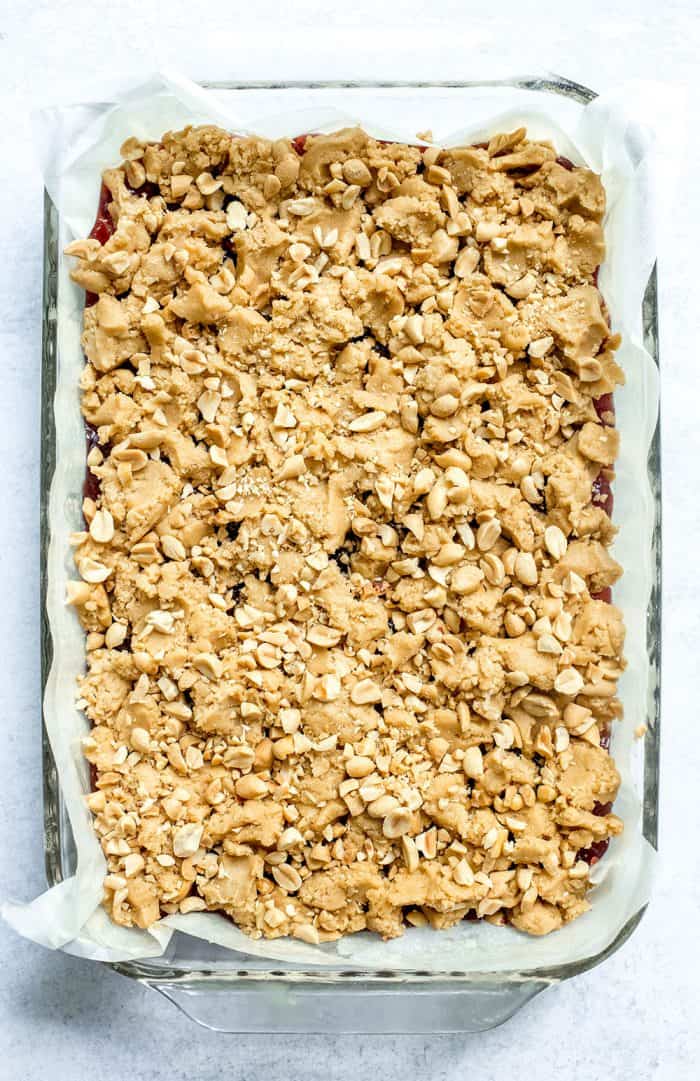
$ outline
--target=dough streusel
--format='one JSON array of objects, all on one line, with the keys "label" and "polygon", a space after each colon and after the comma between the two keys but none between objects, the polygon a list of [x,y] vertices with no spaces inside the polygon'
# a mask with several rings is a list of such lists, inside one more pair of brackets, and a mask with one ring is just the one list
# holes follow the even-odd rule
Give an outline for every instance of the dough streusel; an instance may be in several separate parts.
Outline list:
[{"label": "dough streusel", "polygon": [[86,531],[74,537],[78,575],[68,591],[87,633],[87,667],[80,698],[93,726],[84,748],[96,776],[89,803],[106,858],[105,906],[117,923],[146,927],[166,913],[221,909],[251,936],[292,935],[315,943],[367,928],[392,938],[411,925],[449,927],[469,914],[543,935],[588,909],[589,849],[623,828],[610,809],[620,778],[607,749],[608,727],[622,713],[615,686],[623,665],[623,621],[607,592],[622,570],[608,552],[615,530],[593,486],[608,485],[619,444],[608,397],[623,379],[595,274],[603,256],[604,191],[596,174],[558,159],[552,145],[528,141],[524,129],[451,151],[377,142],[358,129],[274,142],[203,127],[165,135],[157,145],[128,140],[122,166],[105,172],[112,234],[71,243],[74,280],[97,298],[85,311],[82,409],[96,435],[88,459],[94,485],[84,504]]}]

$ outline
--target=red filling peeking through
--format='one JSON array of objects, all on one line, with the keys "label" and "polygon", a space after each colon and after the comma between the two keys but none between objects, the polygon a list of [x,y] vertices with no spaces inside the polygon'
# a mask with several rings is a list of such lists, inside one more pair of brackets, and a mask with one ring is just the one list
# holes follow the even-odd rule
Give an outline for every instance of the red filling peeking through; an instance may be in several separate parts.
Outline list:
[{"label": "red filling peeking through", "polygon": [[[89,237],[98,241],[101,245],[105,244],[115,231],[115,227],[108,209],[111,198],[111,194],[107,186],[102,182],[96,218]],[[96,294],[87,291],[85,301],[85,307],[93,306],[98,299]]]},{"label": "red filling peeking through", "polygon": [[299,156],[303,155],[305,151],[305,145],[310,133],[306,133],[298,136],[291,141],[294,149]]}]

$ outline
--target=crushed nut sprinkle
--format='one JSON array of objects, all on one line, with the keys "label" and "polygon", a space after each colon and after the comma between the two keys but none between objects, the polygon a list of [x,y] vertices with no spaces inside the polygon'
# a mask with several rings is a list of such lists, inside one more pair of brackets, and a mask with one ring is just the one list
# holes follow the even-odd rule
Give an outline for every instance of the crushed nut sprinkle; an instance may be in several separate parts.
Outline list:
[{"label": "crushed nut sprinkle", "polygon": [[589,852],[623,828],[610,809],[620,778],[607,750],[608,729],[622,711],[615,688],[624,664],[622,614],[603,598],[621,572],[609,553],[615,527],[591,493],[600,476],[610,483],[619,437],[595,410],[623,379],[595,274],[603,256],[604,191],[595,173],[560,162],[551,144],[528,141],[525,129],[494,136],[486,145],[447,150],[377,142],[357,128],[296,142],[234,137],[212,126],[124,144],[124,164],[103,174],[112,232],[70,244],[74,281],[98,299],[84,310],[82,410],[95,435],[88,463],[95,483],[84,505],[86,529],[73,537],[77,575],[67,591],[86,631],[87,666],[79,697],[93,725],[83,747],[97,778],[88,801],[108,864],[104,906],[119,925],[146,927],[167,913],[221,910],[253,937],[290,935],[314,944],[366,929],[390,939],[411,926],[450,927],[468,914],[537,935],[553,931],[589,908]]}]

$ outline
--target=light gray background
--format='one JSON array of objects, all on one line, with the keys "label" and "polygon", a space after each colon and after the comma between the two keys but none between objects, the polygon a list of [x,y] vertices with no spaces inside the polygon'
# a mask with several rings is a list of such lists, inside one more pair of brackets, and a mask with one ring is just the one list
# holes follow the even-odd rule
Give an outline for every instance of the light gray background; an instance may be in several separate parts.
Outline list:
[{"label": "light gray background", "polygon": [[33,155],[29,110],[52,103],[104,98],[114,81],[141,80],[158,65],[171,65],[199,78],[330,77],[468,77],[472,58],[508,61],[512,70],[555,70],[603,91],[624,79],[655,75],[686,87],[689,123],[685,159],[674,201],[668,206],[660,247],[665,513],[665,605],[662,866],[652,906],[632,940],[604,965],[539,998],[500,1030],[473,1037],[228,1037],[200,1031],[157,996],[97,965],[46,952],[0,928],[0,1081],[89,1081],[172,1081],[179,1078],[289,1081],[350,1077],[406,1080],[567,1076],[575,1081],[696,1079],[699,1069],[697,778],[700,770],[697,732],[698,612],[698,418],[700,379],[697,345],[700,227],[697,64],[700,47],[700,7],[697,0],[611,0],[596,4],[498,2],[488,5],[452,0],[384,3],[379,0],[296,0],[295,4],[214,5],[195,0],[120,0],[109,4],[88,0],[0,0],[0,399],[6,409],[0,427],[2,521],[0,618],[3,677],[0,681],[0,713],[4,735],[0,792],[0,893],[27,900],[44,889],[41,814],[38,636],[38,499],[42,182]]}]

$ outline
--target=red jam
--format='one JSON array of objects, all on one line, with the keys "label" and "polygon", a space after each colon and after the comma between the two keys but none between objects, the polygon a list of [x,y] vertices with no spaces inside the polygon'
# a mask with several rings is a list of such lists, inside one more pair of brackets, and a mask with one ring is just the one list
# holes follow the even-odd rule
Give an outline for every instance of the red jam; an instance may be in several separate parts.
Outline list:
[{"label": "red jam", "polygon": [[[108,209],[112,196],[106,185],[102,182],[96,218],[92,229],[89,235],[90,239],[95,239],[103,246],[115,231],[115,227]],[[94,305],[98,299],[96,294],[86,291],[85,303],[86,307]]]},{"label": "red jam", "polygon": [[577,857],[591,866],[593,866],[598,862],[606,852],[609,846],[609,839],[602,839],[604,840],[593,842],[588,848],[580,850]]},{"label": "red jam", "polygon": [[[591,866],[595,865],[602,857],[609,847],[609,839],[594,842],[586,849],[580,850],[578,854],[579,858],[585,861]],[[601,817],[609,814],[612,809],[612,803],[601,804],[596,802],[593,809],[593,814]],[[601,738],[601,747],[603,742]]]},{"label": "red jam", "polygon": [[92,229],[89,235],[90,238],[98,240],[100,244],[104,244],[115,231],[114,223],[108,209],[109,204],[111,200],[111,193],[106,184],[102,183],[101,188],[96,218]]},{"label": "red jam", "polygon": [[613,496],[610,481],[605,471],[601,471],[593,484],[592,492],[593,492],[592,500],[595,505],[603,508],[608,515],[612,517],[613,503]]},{"label": "red jam", "polygon": [[615,421],[615,411],[613,395],[611,393],[607,393],[594,400],[594,405],[597,414],[602,424],[606,426],[613,426]]},{"label": "red jam", "polygon": [[[96,501],[100,490],[100,482],[98,477],[87,467],[83,487],[83,497]],[[92,449],[99,446],[99,442],[97,430],[90,424],[84,420],[84,425],[86,441],[86,455],[88,455]]]},{"label": "red jam", "polygon": [[291,140],[293,148],[300,157],[305,153],[305,145],[310,133],[306,133],[298,136]]}]

